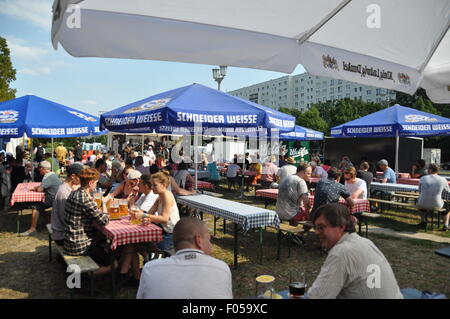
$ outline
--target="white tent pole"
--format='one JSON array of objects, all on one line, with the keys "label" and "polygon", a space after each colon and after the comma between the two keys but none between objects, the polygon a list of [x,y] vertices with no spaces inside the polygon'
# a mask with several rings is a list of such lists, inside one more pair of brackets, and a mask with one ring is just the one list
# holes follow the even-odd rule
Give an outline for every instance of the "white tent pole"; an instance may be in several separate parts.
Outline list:
[{"label": "white tent pole", "polygon": [[399,163],[398,164],[399,142],[398,128],[396,131],[396,143],[395,160],[395,171],[397,175],[399,171],[398,165]]},{"label": "white tent pole", "polygon": [[141,145],[142,157],[144,154],[144,135],[142,135],[141,141]]},{"label": "white tent pole", "polygon": [[195,178],[195,189],[197,192],[198,185],[197,180],[198,182],[198,165],[197,161],[198,155],[198,150],[197,143],[198,145],[197,139],[197,135],[194,129],[194,160]]},{"label": "white tent pole", "polygon": [[53,172],[53,155],[54,151],[53,140],[53,136],[51,139],[51,146],[52,150],[51,155],[51,169]]}]

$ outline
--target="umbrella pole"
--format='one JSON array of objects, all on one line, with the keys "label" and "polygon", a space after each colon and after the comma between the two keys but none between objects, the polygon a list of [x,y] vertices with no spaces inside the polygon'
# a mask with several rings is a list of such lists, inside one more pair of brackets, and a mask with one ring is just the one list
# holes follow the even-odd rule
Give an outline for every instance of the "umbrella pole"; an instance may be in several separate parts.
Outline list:
[{"label": "umbrella pole", "polygon": [[51,156],[50,160],[51,158],[51,168],[52,172],[54,171],[53,168],[53,157],[54,149],[53,140],[54,140],[52,136],[51,141],[51,147],[52,149]]},{"label": "umbrella pole", "polygon": [[395,171],[397,175],[399,171],[398,165],[399,165],[398,161],[399,145],[399,139],[398,130],[396,130],[396,143],[395,160]]},{"label": "umbrella pole", "polygon": [[198,165],[197,161],[198,155],[197,140],[197,136],[194,131],[194,159],[195,177],[195,189],[197,192],[198,185],[197,180],[198,182]]}]

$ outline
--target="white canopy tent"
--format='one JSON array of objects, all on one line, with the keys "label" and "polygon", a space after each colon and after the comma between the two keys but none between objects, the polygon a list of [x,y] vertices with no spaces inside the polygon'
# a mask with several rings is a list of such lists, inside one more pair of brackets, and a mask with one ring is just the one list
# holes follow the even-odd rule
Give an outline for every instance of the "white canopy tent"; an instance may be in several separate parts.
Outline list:
[{"label": "white canopy tent", "polygon": [[400,91],[412,94],[420,87],[425,88],[430,99],[436,103],[450,103],[450,0],[332,0],[322,1],[300,0],[245,0],[212,1],[208,0],[55,0],[53,10],[52,42],[56,49],[59,42],[72,56],[143,59],[172,61],[253,68],[291,73],[299,63],[311,74],[356,82]]}]

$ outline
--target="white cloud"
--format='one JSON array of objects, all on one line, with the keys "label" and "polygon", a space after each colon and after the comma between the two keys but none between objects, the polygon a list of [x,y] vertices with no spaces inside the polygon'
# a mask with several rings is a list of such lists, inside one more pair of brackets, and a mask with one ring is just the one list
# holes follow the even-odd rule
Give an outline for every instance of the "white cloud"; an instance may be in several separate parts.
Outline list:
[{"label": "white cloud", "polygon": [[51,30],[52,18],[52,0],[0,0],[0,13],[4,14],[23,21],[27,21],[47,31]]},{"label": "white cloud", "polygon": [[37,61],[41,59],[41,58],[49,53],[49,51],[38,47],[34,47],[26,45],[28,41],[11,36],[7,36],[6,38],[8,46],[11,52],[11,56],[14,58]]},{"label": "white cloud", "polygon": [[98,102],[94,100],[87,100],[83,102],[86,104],[93,105],[98,105]]},{"label": "white cloud", "polygon": [[47,67],[39,67],[37,68],[23,68],[19,70],[19,73],[35,76],[42,75],[47,75],[51,73],[52,72],[51,68]]}]

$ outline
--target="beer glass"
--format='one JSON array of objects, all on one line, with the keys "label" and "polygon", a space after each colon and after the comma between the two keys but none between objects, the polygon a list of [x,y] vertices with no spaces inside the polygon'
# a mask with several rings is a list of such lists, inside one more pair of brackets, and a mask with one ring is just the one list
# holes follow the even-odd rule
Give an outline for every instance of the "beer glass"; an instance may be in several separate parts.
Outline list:
[{"label": "beer glass", "polygon": [[272,299],[275,292],[274,291],[274,285],[275,277],[270,275],[261,275],[256,278],[256,295],[257,299]]},{"label": "beer glass", "polygon": [[119,202],[119,211],[120,217],[127,216],[128,214],[128,200],[126,199],[121,199]]},{"label": "beer glass", "polygon": [[99,209],[103,208],[102,207],[102,193],[100,192],[95,192],[93,198],[94,196],[94,201]]},{"label": "beer glass", "polygon": [[303,271],[291,271],[290,275],[289,286],[289,297],[293,299],[303,298],[304,294],[307,287],[306,277],[306,273]]},{"label": "beer glass", "polygon": [[141,224],[141,220],[137,218],[134,217],[134,214],[138,212],[139,212],[139,208],[136,206],[134,205],[130,207],[131,217],[130,222],[131,224],[136,225]]},{"label": "beer glass", "polygon": [[111,220],[112,219],[116,219],[120,218],[119,208],[119,204],[117,200],[112,200],[110,204],[110,208],[109,212]]}]

